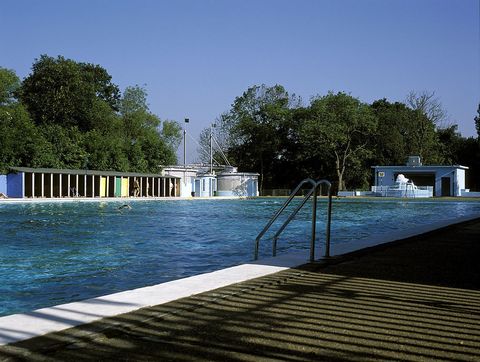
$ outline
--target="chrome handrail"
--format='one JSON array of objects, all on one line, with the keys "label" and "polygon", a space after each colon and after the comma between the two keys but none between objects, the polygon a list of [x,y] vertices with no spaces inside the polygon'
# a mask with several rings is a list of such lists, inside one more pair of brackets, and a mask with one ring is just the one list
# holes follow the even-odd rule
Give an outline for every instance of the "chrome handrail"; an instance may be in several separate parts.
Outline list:
[{"label": "chrome handrail", "polygon": [[301,181],[286,201],[258,235],[256,239],[255,248],[255,260],[259,259],[258,258],[259,244],[260,240],[266,232],[290,203],[302,186],[307,183],[311,183],[312,187],[304,197],[300,205],[296,207],[294,211],[290,215],[273,237],[272,254],[276,256],[277,241],[280,235],[301,209],[312,195],[313,193],[312,206],[312,229],[310,253],[310,261],[313,262],[315,257],[316,222],[317,213],[316,211],[317,205],[318,187],[323,184],[327,185],[328,201],[326,236],[325,256],[327,259],[330,255],[330,244],[331,222],[332,201],[331,188],[331,183],[328,181],[323,179],[316,182],[310,178]]},{"label": "chrome handrail", "polygon": [[260,240],[263,236],[277,219],[283,211],[290,203],[304,184],[309,183],[315,188],[316,183],[312,178],[308,178],[301,181],[290,195],[289,197],[282,206],[275,214],[266,225],[263,229],[257,236],[255,240],[255,250],[254,259],[257,260],[258,258],[259,246]]}]

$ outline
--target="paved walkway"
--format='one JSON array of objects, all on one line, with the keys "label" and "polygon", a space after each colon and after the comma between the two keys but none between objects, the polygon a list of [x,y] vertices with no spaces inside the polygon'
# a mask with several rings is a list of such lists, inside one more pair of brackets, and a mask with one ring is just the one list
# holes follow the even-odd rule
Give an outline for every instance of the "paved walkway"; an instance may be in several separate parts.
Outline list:
[{"label": "paved walkway", "polygon": [[480,361],[480,219],[387,245],[367,249],[334,261],[328,265],[312,264],[154,307],[0,348],[0,359],[49,361],[120,360],[144,361],[159,360],[187,361],[194,360],[217,361],[237,360],[290,361],[362,361],[383,360],[414,361],[439,360]]}]

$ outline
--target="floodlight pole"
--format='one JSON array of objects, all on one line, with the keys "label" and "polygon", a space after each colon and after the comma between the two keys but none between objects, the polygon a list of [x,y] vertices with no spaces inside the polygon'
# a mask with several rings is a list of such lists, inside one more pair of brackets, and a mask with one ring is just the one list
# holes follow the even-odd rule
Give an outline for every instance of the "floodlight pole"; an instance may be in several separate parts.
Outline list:
[{"label": "floodlight pole", "polygon": [[184,160],[184,168],[186,168],[186,124],[189,123],[189,118],[185,118],[185,123],[183,133],[183,140],[184,152],[183,156]]},{"label": "floodlight pole", "polygon": [[213,174],[213,128],[217,127],[215,123],[213,123],[210,128],[210,174]]},{"label": "floodlight pole", "polygon": [[213,172],[213,146],[212,142],[213,130],[213,126],[211,126],[210,129],[210,174],[214,173]]}]

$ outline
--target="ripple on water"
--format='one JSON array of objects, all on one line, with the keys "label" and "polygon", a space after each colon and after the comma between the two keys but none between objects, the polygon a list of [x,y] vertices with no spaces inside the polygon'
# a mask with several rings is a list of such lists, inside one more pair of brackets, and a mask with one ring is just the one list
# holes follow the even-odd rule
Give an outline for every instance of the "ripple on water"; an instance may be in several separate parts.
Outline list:
[{"label": "ripple on water", "polygon": [[[118,210],[125,202],[80,203],[0,204],[0,257],[2,261],[0,265],[0,316],[140,287],[211,271],[250,261],[252,257],[255,237],[285,199],[250,199],[246,200],[199,200],[131,202],[132,209]],[[394,233],[414,226],[473,214],[480,215],[480,202],[401,202],[393,201],[365,202],[338,200],[333,203],[332,243],[348,243],[367,239],[374,233]],[[278,253],[309,248],[311,211],[309,207],[300,212],[278,242]],[[325,232],[326,202],[322,198],[319,202],[317,231],[320,236]],[[273,232],[269,232],[261,242],[260,251],[262,256],[270,256]],[[300,200],[295,200],[290,209],[299,204]],[[285,216],[274,225],[280,225]]]}]

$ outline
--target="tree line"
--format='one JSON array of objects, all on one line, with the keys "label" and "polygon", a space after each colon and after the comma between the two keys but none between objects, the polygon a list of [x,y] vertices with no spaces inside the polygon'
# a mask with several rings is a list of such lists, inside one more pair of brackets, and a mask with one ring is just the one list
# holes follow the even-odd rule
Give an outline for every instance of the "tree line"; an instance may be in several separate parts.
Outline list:
[{"label": "tree line", "polygon": [[162,120],[150,111],[147,102],[147,92],[144,87],[136,86],[127,87],[121,94],[119,87],[112,82],[112,78],[105,69],[98,65],[79,62],[59,56],[55,58],[43,55],[33,63],[31,72],[22,82],[13,70],[0,67],[0,173],[6,173],[11,166],[86,169],[141,172],[159,172],[161,165],[176,164],[176,150],[181,140],[181,127],[176,121]]},{"label": "tree line", "polygon": [[[258,172],[260,189],[291,188],[303,178],[326,178],[333,181],[337,189],[366,189],[371,183],[372,176],[371,165],[403,165],[409,155],[420,155],[424,164],[460,164],[470,167],[467,183],[472,189],[480,189],[480,156],[479,139],[461,137],[456,124],[446,124],[446,111],[432,92],[409,93],[404,102],[391,102],[386,99],[380,99],[368,104],[349,94],[342,92],[313,96],[306,105],[301,98],[287,92],[283,86],[254,85],[234,100],[230,109],[217,118],[214,134],[231,163],[237,165],[240,170]],[[55,58],[44,55],[34,61],[31,72],[23,81],[11,70],[0,67],[0,174],[15,166],[107,170],[157,173],[163,165],[176,164],[176,151],[181,141],[181,126],[176,121],[162,120],[148,109],[146,88],[138,86],[127,87],[122,93],[106,70],[98,65],[79,62],[59,56]],[[200,136],[200,143],[208,148],[210,129],[205,129]],[[480,103],[474,122],[480,136]],[[204,151],[199,158],[210,157]],[[220,161],[223,156],[219,154],[214,157]]]},{"label": "tree line", "polygon": [[[368,189],[373,177],[371,165],[404,165],[409,155],[419,155],[425,165],[445,165],[460,164],[470,167],[468,183],[472,189],[480,189],[480,152],[479,139],[461,137],[456,124],[445,124],[447,114],[433,92],[411,92],[404,102],[391,102],[386,99],[379,99],[368,105],[348,93],[340,92],[312,97],[307,105],[296,95],[288,93],[283,86],[256,85],[251,87],[235,99],[229,111],[218,116],[214,130],[215,138],[219,140],[231,163],[246,171],[254,171],[260,173],[259,182],[260,190],[278,188],[293,188],[303,177],[326,178],[333,181],[337,190],[352,189]],[[477,130],[480,136],[480,104],[475,119]],[[205,142],[211,129],[205,129],[201,135],[201,141]]]}]

